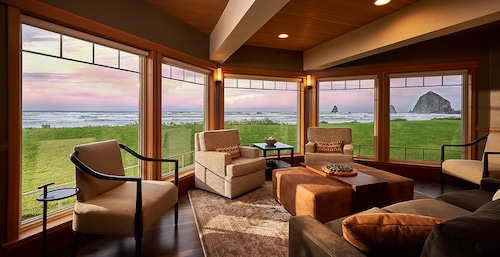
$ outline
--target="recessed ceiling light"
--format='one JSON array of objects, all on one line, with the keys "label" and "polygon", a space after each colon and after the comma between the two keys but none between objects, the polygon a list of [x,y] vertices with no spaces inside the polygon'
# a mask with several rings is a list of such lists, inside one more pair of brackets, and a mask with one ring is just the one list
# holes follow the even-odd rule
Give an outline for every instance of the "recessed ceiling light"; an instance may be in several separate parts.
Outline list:
[{"label": "recessed ceiling light", "polygon": [[387,4],[392,0],[376,0],[374,3],[374,5],[378,6],[382,6]]},{"label": "recessed ceiling light", "polygon": [[289,35],[285,33],[282,33],[278,35],[279,38],[284,39],[288,38]]}]

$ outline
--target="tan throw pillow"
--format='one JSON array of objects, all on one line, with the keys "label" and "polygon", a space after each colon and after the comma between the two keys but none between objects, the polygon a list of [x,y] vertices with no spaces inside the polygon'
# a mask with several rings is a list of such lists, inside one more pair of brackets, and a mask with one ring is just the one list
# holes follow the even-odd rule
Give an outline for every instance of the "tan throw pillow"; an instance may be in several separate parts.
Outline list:
[{"label": "tan throw pillow", "polygon": [[226,152],[230,154],[233,159],[241,156],[240,151],[238,145],[232,145],[234,146],[222,147],[217,147],[216,150],[218,152]]},{"label": "tan throw pillow", "polygon": [[343,151],[343,141],[329,142],[320,142],[320,141],[316,143],[316,150],[317,152],[332,153],[342,153]]},{"label": "tan throw pillow", "polygon": [[342,229],[344,238],[355,247],[366,253],[382,253],[388,256],[396,255],[399,256],[419,256],[425,241],[434,226],[444,221],[444,220],[432,217],[411,214],[389,213],[383,213],[379,214],[359,214],[348,217],[342,222]]}]

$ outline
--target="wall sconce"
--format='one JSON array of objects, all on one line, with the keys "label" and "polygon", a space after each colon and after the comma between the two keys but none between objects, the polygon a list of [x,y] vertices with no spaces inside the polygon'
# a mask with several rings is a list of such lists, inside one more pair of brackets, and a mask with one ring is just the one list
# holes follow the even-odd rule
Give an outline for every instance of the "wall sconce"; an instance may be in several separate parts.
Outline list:
[{"label": "wall sconce", "polygon": [[312,89],[312,85],[311,76],[309,73],[307,76],[306,74],[306,88],[308,89]]},{"label": "wall sconce", "polygon": [[220,68],[218,68],[217,67],[215,76],[216,80],[216,85],[220,85],[222,82],[222,69]]}]

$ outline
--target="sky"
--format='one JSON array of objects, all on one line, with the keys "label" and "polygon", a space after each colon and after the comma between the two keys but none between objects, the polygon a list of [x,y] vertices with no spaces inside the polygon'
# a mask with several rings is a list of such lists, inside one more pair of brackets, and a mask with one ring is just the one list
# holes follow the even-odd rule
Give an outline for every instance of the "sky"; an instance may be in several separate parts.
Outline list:
[{"label": "sky", "polygon": [[[80,60],[81,62],[71,61],[27,52],[23,52],[23,111],[138,111],[140,83],[139,66],[139,56],[96,45],[95,49],[94,62],[103,65],[123,68],[131,71],[126,71],[87,64],[85,62],[92,62],[92,45],[84,41],[64,36],[62,40],[64,50],[60,51],[60,39],[59,34],[23,25],[23,49],[58,56],[61,51],[63,57]],[[170,111],[203,111],[204,94],[202,85],[197,84],[205,79],[202,74],[190,72],[164,64],[162,70],[163,75],[174,79],[162,79],[162,109]],[[225,111],[281,111],[293,112],[297,111],[297,90],[264,90],[225,88],[224,99]],[[320,112],[330,112],[333,106],[337,106],[340,112],[373,112],[374,100],[374,91],[373,86],[369,89],[321,91],[319,98]],[[420,96],[429,91],[433,91],[451,102],[452,108],[460,110],[460,87],[441,87],[412,87],[391,89],[390,100],[398,112],[407,112],[411,110]],[[418,85],[419,78],[407,81],[410,86]],[[398,79],[394,79],[394,86],[402,82]],[[184,82],[179,80],[186,80],[192,82]]]}]

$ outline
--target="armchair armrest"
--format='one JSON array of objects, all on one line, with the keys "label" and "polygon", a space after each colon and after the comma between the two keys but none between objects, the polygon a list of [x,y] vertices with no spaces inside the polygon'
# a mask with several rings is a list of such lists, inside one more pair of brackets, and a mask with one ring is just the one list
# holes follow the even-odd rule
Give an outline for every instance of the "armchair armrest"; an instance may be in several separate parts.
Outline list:
[{"label": "armchair armrest", "polygon": [[258,148],[254,147],[246,146],[239,146],[239,149],[242,157],[249,158],[255,158],[259,157],[259,152]]},{"label": "armchair armrest", "polygon": [[343,152],[344,154],[349,155],[353,155],[354,151],[353,145],[351,144],[346,144],[345,146],[344,144]]},{"label": "armchair armrest", "polygon": [[127,146],[123,144],[119,143],[120,148],[124,149],[125,150],[132,155],[137,158],[144,161],[163,162],[174,162],[175,164],[174,177],[174,183],[177,187],[179,179],[178,177],[179,173],[178,166],[178,161],[177,159],[165,158],[154,158],[146,157],[142,155],[139,154]]},{"label": "armchair armrest", "polygon": [[477,144],[482,141],[487,139],[488,135],[487,135],[473,141],[469,143],[463,144],[445,144],[441,145],[441,162],[443,162],[445,158],[445,147],[468,147]]},{"label": "armchair armrest", "polygon": [[198,151],[194,154],[196,154],[196,162],[210,171],[220,176],[221,177],[225,177],[226,173],[226,166],[232,162],[231,154],[225,152],[207,151]]},{"label": "armchair armrest", "polygon": [[305,148],[305,152],[308,153],[314,153],[316,150],[316,144],[313,142],[308,142],[307,144],[306,142]]},{"label": "armchair armrest", "polygon": [[337,256],[342,257],[346,256],[355,257],[365,257],[365,255],[351,244],[318,221],[310,216],[306,215],[292,217],[289,222],[289,257],[322,256],[329,256],[333,257]]},{"label": "armchair armrest", "polygon": [[484,163],[483,174],[483,178],[489,177],[489,170],[488,166],[489,160],[488,162],[489,155],[491,155],[500,154],[500,152],[484,152],[484,158],[483,165]]}]

